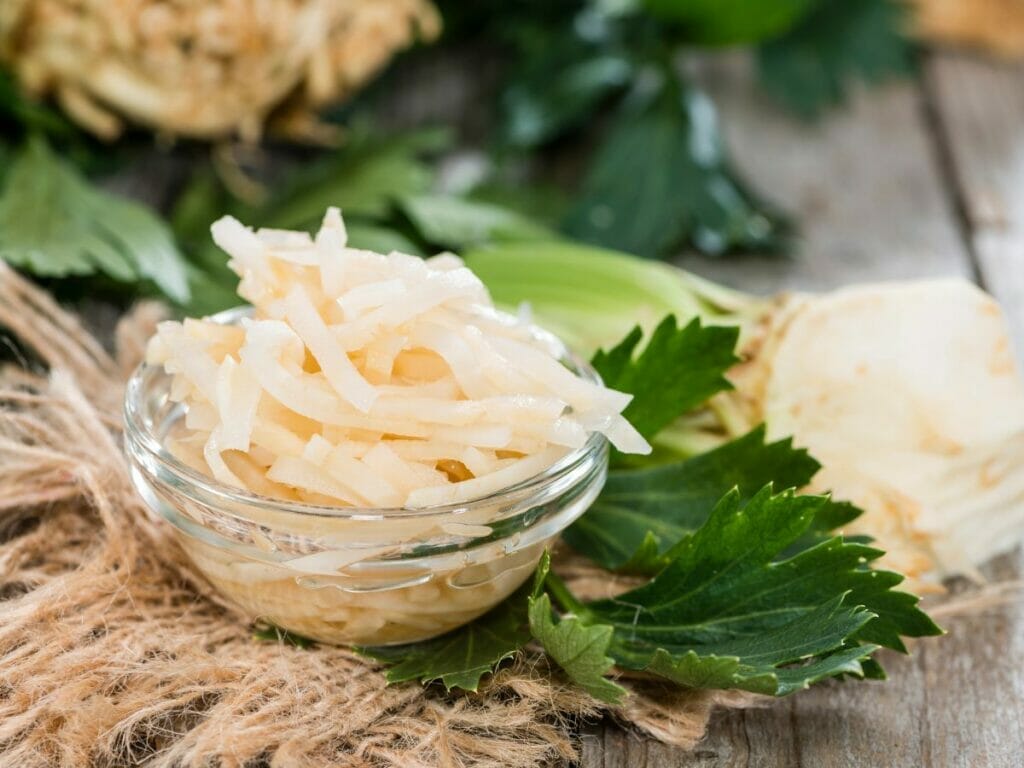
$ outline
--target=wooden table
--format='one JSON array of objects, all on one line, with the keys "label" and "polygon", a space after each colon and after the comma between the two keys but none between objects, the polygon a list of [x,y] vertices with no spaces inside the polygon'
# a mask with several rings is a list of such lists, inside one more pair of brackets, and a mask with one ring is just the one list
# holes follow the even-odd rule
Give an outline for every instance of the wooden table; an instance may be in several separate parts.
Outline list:
[{"label": "wooden table", "polygon": [[[693,70],[719,104],[736,162],[751,182],[797,217],[804,242],[794,258],[759,257],[714,259],[685,254],[678,263],[703,275],[743,289],[766,294],[789,288],[823,290],[858,282],[958,274],[977,281],[1001,300],[1010,318],[1019,350],[1024,353],[1024,65],[1000,65],[963,55],[942,53],[926,57],[919,79],[861,92],[850,105],[815,126],[803,125],[780,113],[756,91],[746,59],[731,55],[694,62]],[[757,710],[722,712],[714,717],[707,739],[692,752],[670,748],[603,722],[583,732],[583,768],[796,766],[1017,768],[1024,765],[1024,594],[1018,601],[972,616],[943,621],[947,637],[918,644],[911,658],[888,653],[883,659],[891,677],[887,683],[829,683]],[[435,68],[417,68],[391,100],[395,122],[456,119],[471,123],[479,118],[480,78],[468,80],[450,67]],[[1019,549],[985,568],[991,578],[1019,579],[1022,564]],[[137,177],[117,186],[160,204],[152,184]]]},{"label": "wooden table", "polygon": [[[804,126],[781,114],[756,93],[746,61],[731,56],[700,62],[694,69],[718,102],[737,163],[755,185],[798,216],[804,243],[794,259],[746,258],[719,260],[684,255],[680,265],[736,287],[767,293],[789,288],[820,290],[855,282],[960,274],[977,281],[1002,302],[1012,324],[1019,353],[1024,352],[1024,66],[997,64],[961,54],[929,55],[917,80],[860,93],[850,106],[816,126]],[[941,621],[949,635],[918,644],[910,658],[888,653],[883,660],[891,678],[886,683],[830,683],[782,700],[768,708],[715,715],[707,738],[693,753],[669,748],[605,723],[585,732],[583,766],[590,768],[793,766],[1020,768],[1024,758],[1024,594],[1016,602],[972,616]],[[985,568],[991,578],[1019,579],[1023,560],[1019,550]]]}]

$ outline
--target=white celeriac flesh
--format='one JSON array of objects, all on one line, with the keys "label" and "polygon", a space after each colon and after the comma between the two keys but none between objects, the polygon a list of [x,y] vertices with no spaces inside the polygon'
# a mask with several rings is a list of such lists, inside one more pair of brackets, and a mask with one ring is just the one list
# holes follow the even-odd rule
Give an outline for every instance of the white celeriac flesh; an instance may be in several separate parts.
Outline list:
[{"label": "white celeriac flesh", "polygon": [[824,465],[814,481],[814,490],[830,490],[839,498],[853,500],[866,512],[849,529],[873,535],[888,552],[888,564],[914,577],[941,577],[961,573],[978,576],[976,566],[1019,542],[1024,520],[1024,384],[1014,358],[1006,323],[997,302],[976,287],[957,278],[915,282],[858,286],[819,296],[794,296],[777,315],[764,345],[758,396],[771,438],[792,436]]},{"label": "white celeriac flesh", "polygon": [[496,310],[482,282],[452,254],[423,259],[399,253],[381,254],[347,247],[345,228],[338,209],[329,209],[318,235],[278,230],[253,231],[228,216],[213,225],[213,238],[231,257],[230,265],[240,278],[239,295],[253,305],[253,316],[229,327],[207,319],[162,323],[148,350],[148,363],[160,365],[173,376],[172,397],[187,404],[187,433],[178,436],[172,449],[179,457],[223,483],[273,497],[319,504],[373,508],[425,507],[458,503],[492,494],[534,476],[585,444],[593,430],[602,431],[621,452],[647,453],[650,445],[620,415],[631,397],[578,376],[564,364],[562,343],[521,317]]}]

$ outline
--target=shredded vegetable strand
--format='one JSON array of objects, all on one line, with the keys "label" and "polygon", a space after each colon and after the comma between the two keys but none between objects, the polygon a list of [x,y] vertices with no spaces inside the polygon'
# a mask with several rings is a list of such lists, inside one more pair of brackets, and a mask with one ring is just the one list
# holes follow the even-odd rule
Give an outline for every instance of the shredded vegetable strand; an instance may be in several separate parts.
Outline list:
[{"label": "shredded vegetable strand", "polygon": [[266,495],[337,505],[380,508],[417,507],[464,502],[494,493],[535,476],[584,443],[592,432],[602,432],[621,450],[645,454],[651,448],[620,414],[631,398],[580,376],[563,364],[564,350],[554,337],[529,323],[528,316],[497,311],[481,281],[454,255],[444,254],[426,260],[400,253],[382,254],[350,248],[339,210],[331,208],[315,238],[300,232],[251,230],[229,216],[213,224],[213,238],[231,257],[229,264],[239,277],[239,295],[253,304],[252,317],[230,327],[209,319],[162,323],[148,350],[148,360],[172,375],[171,396],[186,405],[185,432],[170,443],[183,461],[200,467],[221,482]]}]

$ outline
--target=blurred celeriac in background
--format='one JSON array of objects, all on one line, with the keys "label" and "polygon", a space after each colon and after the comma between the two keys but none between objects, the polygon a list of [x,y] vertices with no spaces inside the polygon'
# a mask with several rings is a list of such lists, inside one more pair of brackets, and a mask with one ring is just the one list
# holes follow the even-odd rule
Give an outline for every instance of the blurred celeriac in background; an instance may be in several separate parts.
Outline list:
[{"label": "blurred celeriac in background", "polygon": [[105,139],[117,138],[127,121],[147,125],[159,133],[207,139],[232,137],[258,138],[269,118],[284,133],[301,134],[317,128],[314,110],[347,97],[381,69],[394,54],[420,38],[431,39],[439,33],[440,20],[429,0],[273,0],[265,2],[195,0],[191,2],[81,0],[6,0],[0,7],[0,60],[12,69],[22,86],[33,96],[53,96],[68,115],[89,131]]}]

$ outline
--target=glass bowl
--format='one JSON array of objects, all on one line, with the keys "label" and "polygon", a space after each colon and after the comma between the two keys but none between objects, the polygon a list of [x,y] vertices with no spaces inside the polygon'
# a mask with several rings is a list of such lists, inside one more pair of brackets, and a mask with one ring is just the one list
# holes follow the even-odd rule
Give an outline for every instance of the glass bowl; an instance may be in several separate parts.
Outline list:
[{"label": "glass bowl", "polygon": [[[182,463],[164,447],[168,437],[183,427],[184,407],[169,398],[171,378],[161,368],[143,364],[130,377],[124,399],[125,445],[134,484],[149,508],[171,524],[180,544],[200,571],[227,598],[248,614],[312,639],[335,644],[387,645],[417,641],[443,634],[483,614],[518,588],[531,574],[545,548],[592,504],[607,478],[607,440],[597,433],[542,473],[493,494],[464,503],[413,509],[379,509],[321,506],[263,497],[222,483]],[[596,381],[600,378],[586,363],[566,355],[566,363],[580,376]],[[246,311],[236,309],[215,318],[223,323],[237,322]]]}]

